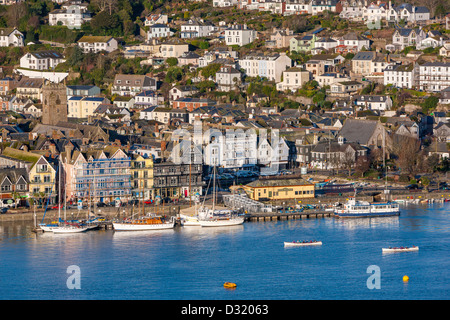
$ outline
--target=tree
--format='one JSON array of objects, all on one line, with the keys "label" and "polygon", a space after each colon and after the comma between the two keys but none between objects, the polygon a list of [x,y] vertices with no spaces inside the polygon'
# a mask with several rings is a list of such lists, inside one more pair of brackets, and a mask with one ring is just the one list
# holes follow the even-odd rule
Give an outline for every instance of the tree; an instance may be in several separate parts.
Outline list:
[{"label": "tree", "polygon": [[427,190],[430,183],[430,179],[427,177],[422,177],[420,180],[422,185],[423,185]]},{"label": "tree", "polygon": [[67,61],[68,65],[72,67],[77,65],[83,60],[84,54],[82,49],[78,46],[73,46],[75,47],[68,48]]},{"label": "tree", "polygon": [[175,66],[178,64],[178,59],[174,57],[170,57],[166,59],[166,62],[170,67]]},{"label": "tree", "polygon": [[420,151],[420,140],[410,137],[401,135],[402,136],[398,136],[398,142],[394,145],[396,146],[394,152],[397,156],[396,162],[397,166],[401,169],[401,171],[409,175],[409,176],[413,176],[420,163],[419,155]]},{"label": "tree", "polygon": [[211,77],[215,77],[216,73],[220,70],[221,66],[221,64],[215,63],[210,63],[210,64],[201,69],[201,75],[206,79],[207,79]]},{"label": "tree", "polygon": [[426,98],[423,104],[422,105],[422,111],[423,113],[428,114],[428,112],[436,108],[437,105],[439,101],[438,97],[434,96],[429,96],[431,97]]},{"label": "tree", "polygon": [[13,27],[18,27],[19,25],[19,21],[27,14],[27,10],[26,6],[24,2],[20,2],[22,3],[18,3],[10,5],[7,9],[6,13],[8,26]]},{"label": "tree", "polygon": [[364,175],[370,168],[370,162],[368,157],[361,156],[357,158],[355,165],[355,172],[361,174],[361,177],[364,177]]}]

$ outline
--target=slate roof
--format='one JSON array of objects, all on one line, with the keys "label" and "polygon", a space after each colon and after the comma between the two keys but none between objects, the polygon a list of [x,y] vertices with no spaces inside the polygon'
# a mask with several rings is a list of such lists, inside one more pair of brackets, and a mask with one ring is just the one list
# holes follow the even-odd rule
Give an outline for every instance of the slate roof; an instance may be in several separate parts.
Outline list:
[{"label": "slate roof", "polygon": [[346,141],[350,142],[354,142],[358,143],[362,145],[367,145],[375,130],[377,126],[377,121],[365,120],[347,119],[344,124],[339,133],[343,137],[344,137]]}]

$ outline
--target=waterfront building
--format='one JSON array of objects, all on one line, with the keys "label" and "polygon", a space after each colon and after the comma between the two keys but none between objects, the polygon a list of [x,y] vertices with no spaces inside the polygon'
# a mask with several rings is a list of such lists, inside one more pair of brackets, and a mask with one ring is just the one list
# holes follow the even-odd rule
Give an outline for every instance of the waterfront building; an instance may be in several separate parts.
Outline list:
[{"label": "waterfront building", "polygon": [[1,206],[11,206],[15,204],[24,204],[28,195],[28,173],[26,168],[5,168],[0,170],[0,182],[1,186],[0,195]]},{"label": "waterfront building", "polygon": [[357,161],[361,158],[365,160],[367,159],[367,149],[357,143],[347,143],[342,136],[338,136],[338,142],[332,142],[330,141],[316,144],[311,150],[311,157],[310,166],[316,168],[329,170],[330,169],[349,169],[354,167]]},{"label": "waterfront building", "polygon": [[102,150],[94,150],[79,154],[79,157],[74,164],[74,175],[73,182],[74,184],[75,198],[84,200],[86,202],[90,201],[94,203],[101,202],[111,202],[117,200],[123,202],[131,199],[131,158],[126,155],[124,151],[117,147],[109,146]]},{"label": "waterfront building", "polygon": [[153,178],[154,180],[154,193],[155,197],[177,199],[185,197],[189,198],[189,193],[192,197],[197,194],[202,195],[205,183],[202,179],[203,173],[203,168],[202,164],[190,164],[186,163],[180,164],[168,161],[164,162],[154,164]]},{"label": "waterfront building", "polygon": [[297,199],[299,200],[307,198],[314,198],[315,194],[315,185],[300,177],[296,178],[287,178],[279,177],[277,178],[265,178],[256,180],[247,184],[242,187],[249,197],[249,198],[257,201],[284,200],[290,200]]},{"label": "waterfront building", "polygon": [[131,162],[131,190],[133,199],[146,200],[150,199],[154,199],[153,190],[153,156],[143,156],[139,154],[133,154]]}]

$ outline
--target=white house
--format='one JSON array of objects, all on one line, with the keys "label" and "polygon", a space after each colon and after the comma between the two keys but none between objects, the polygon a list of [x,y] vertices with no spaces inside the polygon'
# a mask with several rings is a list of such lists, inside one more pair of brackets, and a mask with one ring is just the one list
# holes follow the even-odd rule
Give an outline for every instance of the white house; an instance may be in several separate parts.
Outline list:
[{"label": "white house", "polygon": [[139,93],[145,90],[157,90],[157,83],[156,79],[149,77],[145,75],[120,74],[116,74],[113,85],[112,90],[112,94],[115,94],[123,96],[128,96],[126,95],[134,96]]},{"label": "white house", "polygon": [[55,9],[49,13],[49,25],[51,26],[62,25],[66,26],[70,29],[80,29],[83,23],[91,20],[91,13],[87,9],[87,4],[82,4],[72,3],[68,2],[67,5],[63,5],[60,9]]},{"label": "white house", "polygon": [[0,47],[7,47],[11,46],[18,47],[24,46],[24,35],[19,31],[15,28],[0,28]]},{"label": "white house", "polygon": [[236,24],[231,26],[225,30],[225,41],[226,45],[236,45],[243,46],[247,44],[251,43],[257,38],[257,34],[255,30],[249,29],[248,29],[246,24],[242,25],[238,25]]},{"label": "white house", "polygon": [[355,105],[362,107],[363,109],[370,110],[384,111],[389,110],[392,106],[392,100],[389,96],[377,95],[356,95],[358,96],[354,96],[354,101]]},{"label": "white house", "polygon": [[144,23],[145,26],[151,26],[155,24],[167,24],[168,22],[168,16],[164,14],[150,14],[146,16]]},{"label": "white house", "polygon": [[172,33],[167,25],[163,24],[155,24],[150,26],[147,32],[147,40],[169,37],[173,35],[173,31]]},{"label": "white house", "polygon": [[222,66],[218,72],[216,72],[216,76],[215,81],[217,83],[219,92],[220,91],[230,91],[240,85],[241,81],[241,72],[230,66]]},{"label": "white house", "polygon": [[212,24],[194,20],[191,19],[181,25],[181,30],[180,35],[182,39],[191,38],[206,37],[214,30],[214,26]]},{"label": "white house", "polygon": [[210,129],[203,136],[203,144],[206,146],[203,148],[205,165],[214,165],[226,168],[241,168],[248,166],[256,165],[258,160],[257,155],[257,136],[255,131],[238,129],[236,130],[229,130],[225,133],[223,133],[217,129]]},{"label": "white house", "polygon": [[334,49],[339,44],[338,41],[333,39],[329,37],[322,37],[324,38],[317,39],[314,44],[315,48],[322,48],[326,50]]},{"label": "white house", "polygon": [[319,84],[320,87],[331,86],[334,82],[349,81],[351,77],[348,77],[340,73],[332,72],[327,72],[316,76],[315,79]]},{"label": "white house", "polygon": [[417,75],[417,69],[419,68],[412,63],[411,64],[405,65],[392,64],[387,66],[384,71],[384,85],[393,85],[394,87],[412,89],[416,82],[415,78]]},{"label": "white house", "polygon": [[26,54],[20,58],[20,67],[23,68],[38,70],[47,70],[52,69],[60,63],[66,61],[63,55],[56,51],[41,51],[37,52],[30,52]]},{"label": "white house", "polygon": [[157,105],[164,103],[164,98],[162,95],[155,91],[151,90],[145,90],[135,95],[134,108],[139,109],[145,109],[150,106],[154,106]]},{"label": "white house", "polygon": [[426,38],[426,34],[423,30],[419,28],[415,29],[402,28],[400,29],[396,29],[392,37],[392,44],[386,45],[386,50],[393,51],[397,49],[402,50],[409,46],[415,46],[419,43]]},{"label": "white house", "polygon": [[140,111],[139,115],[139,119],[146,120],[153,120],[153,111],[158,107],[155,105],[146,108]]},{"label": "white house", "polygon": [[266,55],[259,53],[252,53],[239,60],[239,67],[244,70],[247,75],[253,77],[264,77],[269,80],[273,80],[276,82],[280,82],[283,71],[284,71],[292,66],[292,60],[287,56],[285,52],[281,52],[268,55]]},{"label": "white house", "polygon": [[370,40],[364,36],[360,35],[355,32],[351,32],[337,39],[338,43],[336,47],[336,52],[357,52],[361,51],[362,48],[369,49],[370,49]]},{"label": "white house", "polygon": [[213,0],[213,7],[228,7],[236,5],[240,1],[236,0]]},{"label": "white house", "polygon": [[118,49],[118,41],[114,38],[110,36],[83,36],[77,42],[78,46],[82,49],[84,53],[90,53],[88,52],[97,53],[101,51],[111,52]]},{"label": "white house", "polygon": [[432,92],[440,92],[446,88],[450,87],[450,62],[438,62],[427,62],[419,66],[418,86],[420,90]]}]

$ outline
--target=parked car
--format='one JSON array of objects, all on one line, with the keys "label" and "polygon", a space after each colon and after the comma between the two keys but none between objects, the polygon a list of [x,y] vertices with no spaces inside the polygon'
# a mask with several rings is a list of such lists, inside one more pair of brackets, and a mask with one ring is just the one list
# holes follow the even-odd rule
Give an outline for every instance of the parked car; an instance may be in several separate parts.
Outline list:
[{"label": "parked car", "polygon": [[10,208],[5,207],[0,209],[0,214],[5,214],[8,210]]}]

